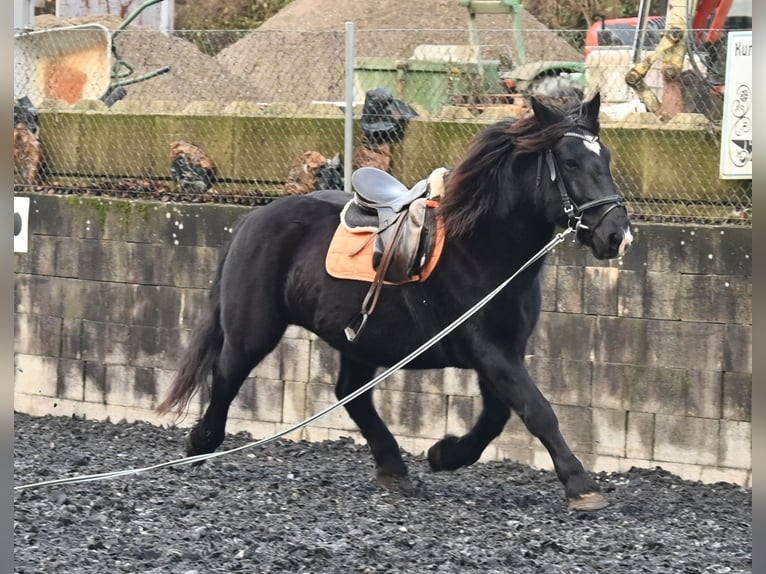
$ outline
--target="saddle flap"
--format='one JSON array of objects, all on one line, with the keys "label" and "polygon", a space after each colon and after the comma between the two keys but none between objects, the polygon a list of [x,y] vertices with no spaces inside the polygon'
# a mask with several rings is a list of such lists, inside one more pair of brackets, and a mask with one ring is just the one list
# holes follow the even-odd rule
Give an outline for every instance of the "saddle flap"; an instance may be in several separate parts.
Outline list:
[{"label": "saddle flap", "polygon": [[357,201],[362,205],[374,209],[389,207],[395,212],[399,212],[413,201],[425,193],[426,187],[419,184],[409,189],[390,174],[382,170],[372,167],[361,167],[352,174],[351,182],[356,192]]}]

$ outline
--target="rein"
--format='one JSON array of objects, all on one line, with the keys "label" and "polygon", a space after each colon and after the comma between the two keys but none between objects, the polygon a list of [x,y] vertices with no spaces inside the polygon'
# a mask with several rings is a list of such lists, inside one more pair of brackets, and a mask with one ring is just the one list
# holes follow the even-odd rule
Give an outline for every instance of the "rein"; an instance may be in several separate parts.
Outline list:
[{"label": "rein", "polygon": [[[578,206],[570,197],[567,190],[565,181],[557,175],[557,161],[550,146],[543,152],[539,153],[537,166],[536,185],[539,190],[541,184],[542,176],[543,155],[545,157],[551,182],[555,182],[561,198],[564,212],[567,216],[569,221],[569,227],[577,231],[581,229],[588,230],[595,230],[609,212],[616,207],[625,207],[621,196],[615,194],[592,200]],[[601,215],[594,225],[588,226],[582,222],[582,217],[587,210],[607,204],[611,204]],[[589,143],[595,143],[599,140],[597,135],[585,135],[575,132],[566,132],[560,137],[575,137]]]},{"label": "rein", "polygon": [[565,240],[565,236],[577,229],[573,227],[567,227],[555,236],[541,249],[511,275],[441,331],[398,362],[379,374],[357,390],[301,422],[272,435],[228,450],[196,455],[144,467],[43,481],[15,486],[13,491],[17,491],[53,485],[90,482],[137,474],[158,469],[202,462],[207,459],[218,457],[266,444],[302,428],[346,404],[368,391],[399,370],[445,337],[475,314],[526,269]]}]

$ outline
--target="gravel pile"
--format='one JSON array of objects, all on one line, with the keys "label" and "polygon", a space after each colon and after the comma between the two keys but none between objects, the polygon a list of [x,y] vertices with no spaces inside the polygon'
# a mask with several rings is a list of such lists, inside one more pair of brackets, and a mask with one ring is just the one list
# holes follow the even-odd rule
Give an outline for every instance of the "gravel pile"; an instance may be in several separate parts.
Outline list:
[{"label": "gravel pile", "polygon": [[[164,469],[104,481],[26,489],[14,492],[14,571],[78,574],[130,572],[195,574],[222,572],[401,573],[679,573],[732,574],[752,571],[751,491],[727,483],[707,485],[685,481],[660,469],[596,475],[612,504],[595,515],[567,511],[562,489],[554,475],[511,462],[482,463],[453,473],[433,474],[421,457],[407,456],[411,472],[427,484],[431,498],[411,499],[380,490],[372,479],[372,462],[366,447],[341,440],[310,444],[281,441],[210,460],[195,468]],[[109,423],[65,417],[36,417],[15,413],[15,484],[147,466],[179,458],[185,430],[138,423]],[[227,437],[226,450],[253,440],[243,433]]]},{"label": "gravel pile", "polygon": [[[201,52],[192,41],[142,29],[132,24],[114,40],[120,56],[133,70],[132,79],[170,65],[169,73],[127,86],[126,102],[173,101],[181,108],[195,101],[212,102],[219,111],[233,101],[282,102],[304,107],[313,101],[342,100],[344,96],[345,21],[353,21],[356,29],[355,56],[411,57],[416,46],[422,44],[468,44],[468,11],[455,0],[295,0],[254,31],[185,31],[186,38],[200,37],[203,43],[216,46],[224,36],[243,36],[214,57]],[[563,39],[556,36],[528,12],[524,11],[521,19],[527,60],[582,60],[582,56]],[[484,58],[504,58],[517,61],[511,15],[477,16]],[[35,18],[35,27],[41,29],[99,22],[112,31],[124,22],[122,18],[111,16],[64,19],[47,14]]]}]

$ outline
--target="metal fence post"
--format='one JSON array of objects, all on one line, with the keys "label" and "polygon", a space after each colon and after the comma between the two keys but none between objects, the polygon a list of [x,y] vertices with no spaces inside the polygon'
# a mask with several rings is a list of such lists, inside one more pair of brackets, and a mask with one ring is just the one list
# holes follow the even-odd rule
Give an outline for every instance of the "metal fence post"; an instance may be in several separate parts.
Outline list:
[{"label": "metal fence post", "polygon": [[345,106],[344,143],[344,188],[346,192],[352,193],[351,182],[352,161],[353,145],[353,121],[354,79],[354,26],[353,22],[347,21],[345,25]]}]

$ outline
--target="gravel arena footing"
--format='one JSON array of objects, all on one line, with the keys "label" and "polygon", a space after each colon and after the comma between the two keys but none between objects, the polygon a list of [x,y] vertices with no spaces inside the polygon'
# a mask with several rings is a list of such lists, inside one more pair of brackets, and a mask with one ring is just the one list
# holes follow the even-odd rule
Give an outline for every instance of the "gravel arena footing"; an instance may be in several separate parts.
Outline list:
[{"label": "gravel arena footing", "polygon": [[[300,573],[673,573],[752,573],[752,490],[726,483],[708,484],[686,481],[661,469],[632,469],[626,473],[594,473],[611,504],[597,513],[569,512],[556,474],[508,461],[477,464],[455,472],[432,473],[423,457],[406,455],[411,474],[425,483],[430,496],[416,499],[382,490],[372,478],[372,460],[367,447],[345,440],[315,443],[279,441],[212,459],[197,467],[164,468],[107,480],[19,489],[14,491],[14,573],[178,573],[182,574],[291,572]],[[92,421],[74,417],[34,417],[15,412],[14,478],[17,487],[44,481],[148,466],[180,458],[185,430],[138,423]],[[254,440],[247,434],[228,435],[222,447],[227,450]]]}]

